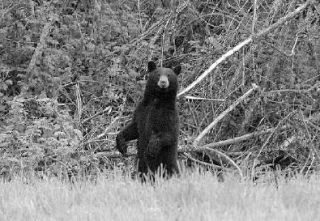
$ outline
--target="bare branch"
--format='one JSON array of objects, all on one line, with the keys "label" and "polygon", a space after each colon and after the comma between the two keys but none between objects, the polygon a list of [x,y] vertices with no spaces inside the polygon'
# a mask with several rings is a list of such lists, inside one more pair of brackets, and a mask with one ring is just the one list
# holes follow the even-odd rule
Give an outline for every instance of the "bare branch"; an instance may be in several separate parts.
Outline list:
[{"label": "bare branch", "polygon": [[[259,131],[251,133],[246,134],[242,136],[237,137],[225,140],[217,142],[210,143],[203,146],[203,147],[210,148],[220,147],[229,145],[241,142],[258,136],[261,136],[267,134],[272,133],[278,128],[273,128],[262,131]],[[288,127],[282,127],[284,128],[279,128],[279,130],[283,130],[287,128]]]},{"label": "bare branch", "polygon": [[189,159],[201,165],[214,168],[224,169],[224,167],[210,163],[204,162],[197,159],[193,157],[189,154],[188,153],[184,153],[185,156]]},{"label": "bare branch", "polygon": [[[281,131],[289,128],[286,126],[279,128],[272,128],[262,131],[258,131],[251,133],[246,134],[241,136],[225,140],[217,142],[210,143],[196,148],[192,146],[185,146],[181,148],[177,149],[179,153],[190,152],[200,152],[204,150],[203,148],[213,148],[225,146],[238,143],[255,137],[275,132],[275,130],[279,130]],[[109,156],[107,157],[116,158],[122,155],[113,152],[108,152],[110,153],[106,153],[102,154]],[[128,153],[128,156],[132,156],[136,154],[135,152],[131,152],[133,153]]]},{"label": "bare branch", "polygon": [[223,55],[215,62],[202,74],[192,83],[186,88],[180,92],[177,96],[179,97],[181,96],[190,90],[196,85],[202,81],[208,74],[222,62],[227,58],[233,54],[252,41],[252,37],[250,37],[244,41],[240,43],[232,49]]},{"label": "bare branch", "polygon": [[[227,52],[223,55],[215,62],[203,73],[192,83],[186,88],[181,91],[177,96],[179,97],[181,96],[190,90],[203,80],[209,74],[222,62],[232,55],[233,54],[238,51],[243,47],[253,41],[253,37],[251,35],[250,37],[241,42],[236,46],[232,49]],[[295,10],[294,11],[279,19],[278,21],[267,28],[262,30],[255,35],[253,36],[257,38],[265,35],[281,25],[287,21],[303,11],[309,4],[313,3],[313,0],[307,0],[307,1]]]},{"label": "bare branch", "polygon": [[233,165],[238,171],[241,178],[241,179],[245,178],[243,176],[242,170],[240,168],[230,157],[223,153],[215,149],[207,148],[208,147],[203,147],[203,149],[213,152],[214,152],[223,157]]},{"label": "bare branch", "polygon": [[223,102],[226,100],[224,99],[214,99],[206,98],[191,96],[185,96],[186,99],[191,100],[205,100],[212,101]]},{"label": "bare branch", "polygon": [[285,16],[281,18],[275,23],[268,27],[269,28],[264,29],[257,33],[256,37],[260,37],[268,33],[274,29],[278,27],[290,19],[291,19],[296,16],[296,15],[300,13],[310,4],[314,2],[314,0],[307,0],[306,2],[292,12],[289,13]]},{"label": "bare branch", "polygon": [[253,84],[253,87],[243,95],[239,98],[230,106],[223,112],[208,126],[202,131],[194,141],[193,144],[196,147],[202,138],[214,127],[215,127],[218,122],[222,119],[231,111],[240,103],[246,98],[253,92],[257,89],[260,88],[255,84]]},{"label": "bare branch", "polygon": [[[184,149],[179,149],[178,152],[184,152],[182,153],[195,151],[197,152],[206,150],[207,151],[213,152],[223,157],[224,158],[232,165],[237,169],[241,178],[243,178],[243,174],[239,166],[228,156],[226,154],[219,151],[215,149],[213,149],[206,147],[203,147],[199,148],[189,148],[185,149],[188,151],[184,151]],[[118,158],[123,156],[119,153],[112,152],[104,153],[100,152],[100,153],[95,154],[98,155],[110,158]],[[126,157],[136,155],[136,153],[134,152],[130,152],[126,154]],[[208,166],[207,163],[206,166]],[[210,165],[212,166],[211,163]],[[203,165],[203,162],[202,163]]]}]

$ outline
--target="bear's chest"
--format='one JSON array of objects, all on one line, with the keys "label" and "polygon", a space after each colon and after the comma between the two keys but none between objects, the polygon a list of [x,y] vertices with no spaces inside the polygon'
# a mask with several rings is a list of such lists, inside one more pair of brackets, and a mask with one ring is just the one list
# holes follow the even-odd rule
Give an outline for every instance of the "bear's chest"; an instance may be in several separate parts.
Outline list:
[{"label": "bear's chest", "polygon": [[171,132],[172,132],[173,126],[171,125],[176,125],[177,121],[177,117],[176,112],[175,110],[170,110],[163,108],[159,108],[157,109],[153,107],[146,117],[146,122],[147,122],[145,126],[149,133]]}]

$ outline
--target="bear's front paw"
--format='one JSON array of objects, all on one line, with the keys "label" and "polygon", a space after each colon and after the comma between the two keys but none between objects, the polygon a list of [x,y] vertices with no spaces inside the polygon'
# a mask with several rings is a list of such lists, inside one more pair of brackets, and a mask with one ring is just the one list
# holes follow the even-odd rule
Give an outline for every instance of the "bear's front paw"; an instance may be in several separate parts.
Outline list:
[{"label": "bear's front paw", "polygon": [[116,149],[124,156],[128,155],[127,154],[127,147],[126,143],[122,137],[121,136],[117,136],[116,141]]}]

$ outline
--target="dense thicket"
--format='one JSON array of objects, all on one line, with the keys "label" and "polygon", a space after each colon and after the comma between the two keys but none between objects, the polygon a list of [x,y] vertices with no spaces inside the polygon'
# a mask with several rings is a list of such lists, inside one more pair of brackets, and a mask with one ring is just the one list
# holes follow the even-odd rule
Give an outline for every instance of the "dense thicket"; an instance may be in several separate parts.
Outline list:
[{"label": "dense thicket", "polygon": [[[167,1],[131,0],[116,1],[102,0],[20,0],[16,1],[4,0],[0,4],[0,33],[0,175],[5,176],[12,172],[35,171],[48,174],[94,172],[113,166],[115,162],[120,166],[124,159],[114,159],[109,151],[114,151],[115,134],[127,121],[142,94],[145,78],[147,60],[156,60],[165,67],[180,63],[183,67],[180,82],[181,88],[185,88],[223,54],[251,35],[270,26],[295,9],[305,1],[273,0],[255,1],[235,0],[198,0],[194,1],[180,0]],[[258,38],[227,59],[199,84],[179,99],[181,130],[179,141],[180,147],[189,147],[195,137],[223,111],[255,84],[260,87],[259,92],[249,97],[226,116],[205,137],[203,143],[211,143],[273,128],[272,132],[215,148],[229,156],[244,170],[253,166],[276,162],[283,167],[294,162],[299,171],[316,169],[320,162],[320,16],[320,4],[314,0],[305,10],[279,27]],[[204,159],[192,153],[189,157],[210,161],[210,157],[217,161],[216,157],[208,153]],[[126,167],[133,162],[124,160]]]}]

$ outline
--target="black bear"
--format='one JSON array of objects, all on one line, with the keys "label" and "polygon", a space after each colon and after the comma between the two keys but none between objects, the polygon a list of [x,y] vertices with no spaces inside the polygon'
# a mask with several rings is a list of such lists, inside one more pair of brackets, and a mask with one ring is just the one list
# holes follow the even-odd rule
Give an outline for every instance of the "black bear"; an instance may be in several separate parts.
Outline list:
[{"label": "black bear", "polygon": [[174,173],[178,174],[179,172],[177,161],[177,150],[179,127],[179,123],[176,102],[176,97],[178,89],[178,82],[177,77],[180,73],[181,69],[180,65],[173,69],[167,68],[157,68],[155,63],[151,61],[148,64],[149,77],[146,86],[143,99],[137,107],[134,113],[133,118],[130,123],[117,135],[116,142],[116,147],[124,156],[127,152],[127,147],[126,142],[131,140],[138,139],[137,143],[138,161],[138,171],[140,176],[142,177],[150,172],[151,176],[160,167],[164,169],[165,173],[170,176]]}]

